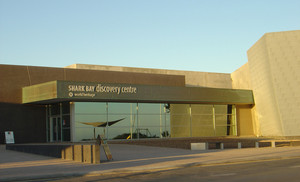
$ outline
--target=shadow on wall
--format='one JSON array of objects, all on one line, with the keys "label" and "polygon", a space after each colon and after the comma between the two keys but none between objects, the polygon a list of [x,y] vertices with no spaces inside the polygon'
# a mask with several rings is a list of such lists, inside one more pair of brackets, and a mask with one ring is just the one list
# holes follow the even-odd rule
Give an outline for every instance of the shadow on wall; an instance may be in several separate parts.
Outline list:
[{"label": "shadow on wall", "polygon": [[89,163],[93,163],[95,164],[100,163],[100,145],[98,144],[83,144],[85,145],[79,144],[48,144],[50,145],[44,144],[37,145],[35,144],[7,144],[6,147],[7,150],[12,150],[21,152],[30,153],[47,156],[65,159],[68,160],[73,160],[79,162]]},{"label": "shadow on wall", "polygon": [[46,110],[44,106],[37,106],[17,104],[7,103],[0,103],[0,111],[1,115],[0,120],[0,143],[5,145],[5,141],[4,132],[7,131],[13,131],[14,135],[15,143],[37,143],[46,142]]}]

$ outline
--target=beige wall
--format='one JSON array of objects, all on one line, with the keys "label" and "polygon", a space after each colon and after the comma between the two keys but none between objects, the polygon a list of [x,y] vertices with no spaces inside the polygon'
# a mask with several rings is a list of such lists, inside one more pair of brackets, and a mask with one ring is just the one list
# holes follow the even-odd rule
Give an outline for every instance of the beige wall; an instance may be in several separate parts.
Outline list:
[{"label": "beige wall", "polygon": [[236,132],[234,116],[232,117],[230,129],[229,133],[227,133],[227,124],[228,120],[227,109],[227,105],[215,105],[193,104],[171,104],[170,111],[170,123],[171,137],[190,137],[213,136],[229,136],[227,135],[235,136]]},{"label": "beige wall", "polygon": [[238,106],[236,107],[237,113],[236,112],[237,117],[238,135],[241,136],[253,136],[255,135],[254,126],[254,120],[252,116],[252,107],[250,106],[244,105],[242,106]]},{"label": "beige wall", "polygon": [[[238,106],[236,107],[237,113],[237,117],[238,135],[241,136],[260,136],[260,133],[258,125],[256,118],[256,111],[255,107],[245,105],[247,106]],[[248,62],[231,74],[232,84],[233,89],[252,89],[250,77],[249,66]]]},{"label": "beige wall", "polygon": [[250,75],[249,71],[249,67],[248,62],[241,67],[232,73],[231,74],[232,84],[232,88],[235,89],[251,89]]},{"label": "beige wall", "polygon": [[282,130],[284,136],[291,136],[300,135],[300,116],[298,113],[300,110],[300,97],[299,93],[300,89],[300,31],[289,31],[291,32],[286,32],[270,33],[265,36],[266,42],[268,48],[269,62],[270,71],[271,75],[271,79],[276,100],[277,108],[279,111],[279,115],[281,120]]},{"label": "beige wall", "polygon": [[232,88],[231,83],[231,79],[230,74],[222,73],[199,72],[193,71],[189,71],[167,70],[161,69],[139,68],[128,67],[108,66],[96,65],[78,64],[74,64],[66,67],[69,68],[83,69],[100,70],[116,71],[127,72],[147,73],[156,74],[178,75],[184,75],[185,77],[186,86],[192,86],[190,87],[198,86],[202,87],[223,88]]},{"label": "beige wall", "polygon": [[[300,85],[300,30],[294,31],[268,33],[266,34],[253,45],[248,51],[248,63],[243,66],[231,74],[233,89],[251,88],[253,91],[255,102],[255,106],[252,110],[252,115],[255,127],[254,130],[257,135],[264,136],[300,136],[300,116],[298,113],[300,109],[300,94],[299,96]],[[257,124],[255,121],[257,118]]]},{"label": "beige wall", "polygon": [[170,111],[170,123],[171,137],[190,137],[191,135],[190,108],[188,104],[171,104]]}]

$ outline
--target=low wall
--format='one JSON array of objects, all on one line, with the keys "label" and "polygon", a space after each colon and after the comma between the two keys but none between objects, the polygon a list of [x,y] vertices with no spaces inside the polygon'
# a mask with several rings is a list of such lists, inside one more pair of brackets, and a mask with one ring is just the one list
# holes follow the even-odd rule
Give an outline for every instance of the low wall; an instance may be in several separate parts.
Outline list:
[{"label": "low wall", "polygon": [[115,141],[117,140],[108,141],[109,144],[126,144],[141,145],[150,146],[163,147],[174,148],[191,149],[191,143],[208,143],[208,149],[220,149],[220,143],[223,143],[223,147],[226,149],[231,149],[238,148],[239,142],[242,148],[255,148],[258,142],[259,147],[272,147],[272,141],[275,141],[277,147],[286,146],[296,146],[300,145],[300,140],[294,141],[296,140],[274,140],[267,138],[250,138],[228,137],[192,137],[190,138],[174,138],[152,139],[129,140],[123,140]]},{"label": "low wall", "polygon": [[22,152],[30,153],[47,156],[65,159],[68,160],[73,160],[79,162],[89,163],[93,163],[95,164],[100,163],[100,146],[96,144],[7,144],[6,147],[7,150],[12,150]]}]

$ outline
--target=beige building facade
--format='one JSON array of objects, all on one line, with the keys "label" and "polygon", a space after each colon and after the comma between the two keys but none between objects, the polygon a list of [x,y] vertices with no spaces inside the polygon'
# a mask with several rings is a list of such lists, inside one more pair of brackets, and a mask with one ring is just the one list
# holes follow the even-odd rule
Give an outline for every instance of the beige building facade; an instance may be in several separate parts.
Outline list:
[{"label": "beige building facade", "polygon": [[[235,107],[237,128],[237,136],[300,136],[300,115],[296,113],[300,112],[300,97],[299,93],[300,87],[300,30],[294,31],[267,33],[260,38],[247,52],[248,58],[248,62],[231,74],[189,71],[167,70],[161,69],[139,68],[110,66],[78,64],[67,66],[67,68],[97,70],[156,74],[171,75],[184,75],[186,87],[204,87],[234,89],[244,89],[253,90],[253,94],[255,101],[255,105],[239,105]],[[214,135],[204,131],[199,133],[191,131],[196,129],[188,122],[183,133],[179,133],[176,129],[172,128],[177,135],[182,137],[191,136],[209,136]],[[185,105],[173,106],[173,108],[188,107]]]},{"label": "beige building facade", "polygon": [[231,74],[232,80],[232,88],[237,89],[252,89],[256,105],[251,110],[252,121],[255,135],[260,136],[300,136],[300,115],[298,114],[300,110],[300,30],[295,31],[267,33],[260,38],[247,52],[248,58],[248,62],[240,68]]},{"label": "beige building facade", "polygon": [[[228,104],[212,103],[214,102],[210,101],[202,104],[182,103],[181,104],[173,103],[170,105],[169,114],[170,137],[192,137],[215,136],[231,136],[244,135],[240,133],[240,127],[238,128],[236,117],[236,107],[246,107],[248,111],[250,106],[247,104],[233,105],[228,102]],[[140,68],[124,67],[112,66],[96,65],[74,64],[66,67],[67,68],[90,70],[113,71],[121,72],[150,74],[167,75],[179,75],[185,77],[185,87],[200,88],[227,89],[232,89],[231,74],[221,73],[200,72],[194,71],[168,70],[160,69]],[[215,97],[218,97],[215,93]]]},{"label": "beige building facade", "polygon": [[300,136],[300,94],[300,30],[296,31],[265,33],[248,51],[248,62],[232,73],[219,73],[126,67],[79,64],[75,64],[62,68],[8,65],[0,65],[0,83],[2,87],[0,91],[0,113],[4,113],[0,119],[0,143],[4,143],[3,131],[14,131],[17,143],[54,142],[79,142],[94,139],[99,133],[109,139],[138,139],[143,138],[229,136],[254,137],[291,137]]}]

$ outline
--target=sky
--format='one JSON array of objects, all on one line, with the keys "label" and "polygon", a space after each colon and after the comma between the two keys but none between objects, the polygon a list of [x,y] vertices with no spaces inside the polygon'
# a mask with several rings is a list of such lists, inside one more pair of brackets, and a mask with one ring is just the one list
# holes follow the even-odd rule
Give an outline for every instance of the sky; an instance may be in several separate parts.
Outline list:
[{"label": "sky", "polygon": [[300,0],[295,0],[0,0],[0,64],[22,65],[56,67],[64,67],[75,63],[165,69],[212,72],[231,73],[247,62],[247,50],[266,33],[273,32],[296,30],[300,30]]}]

